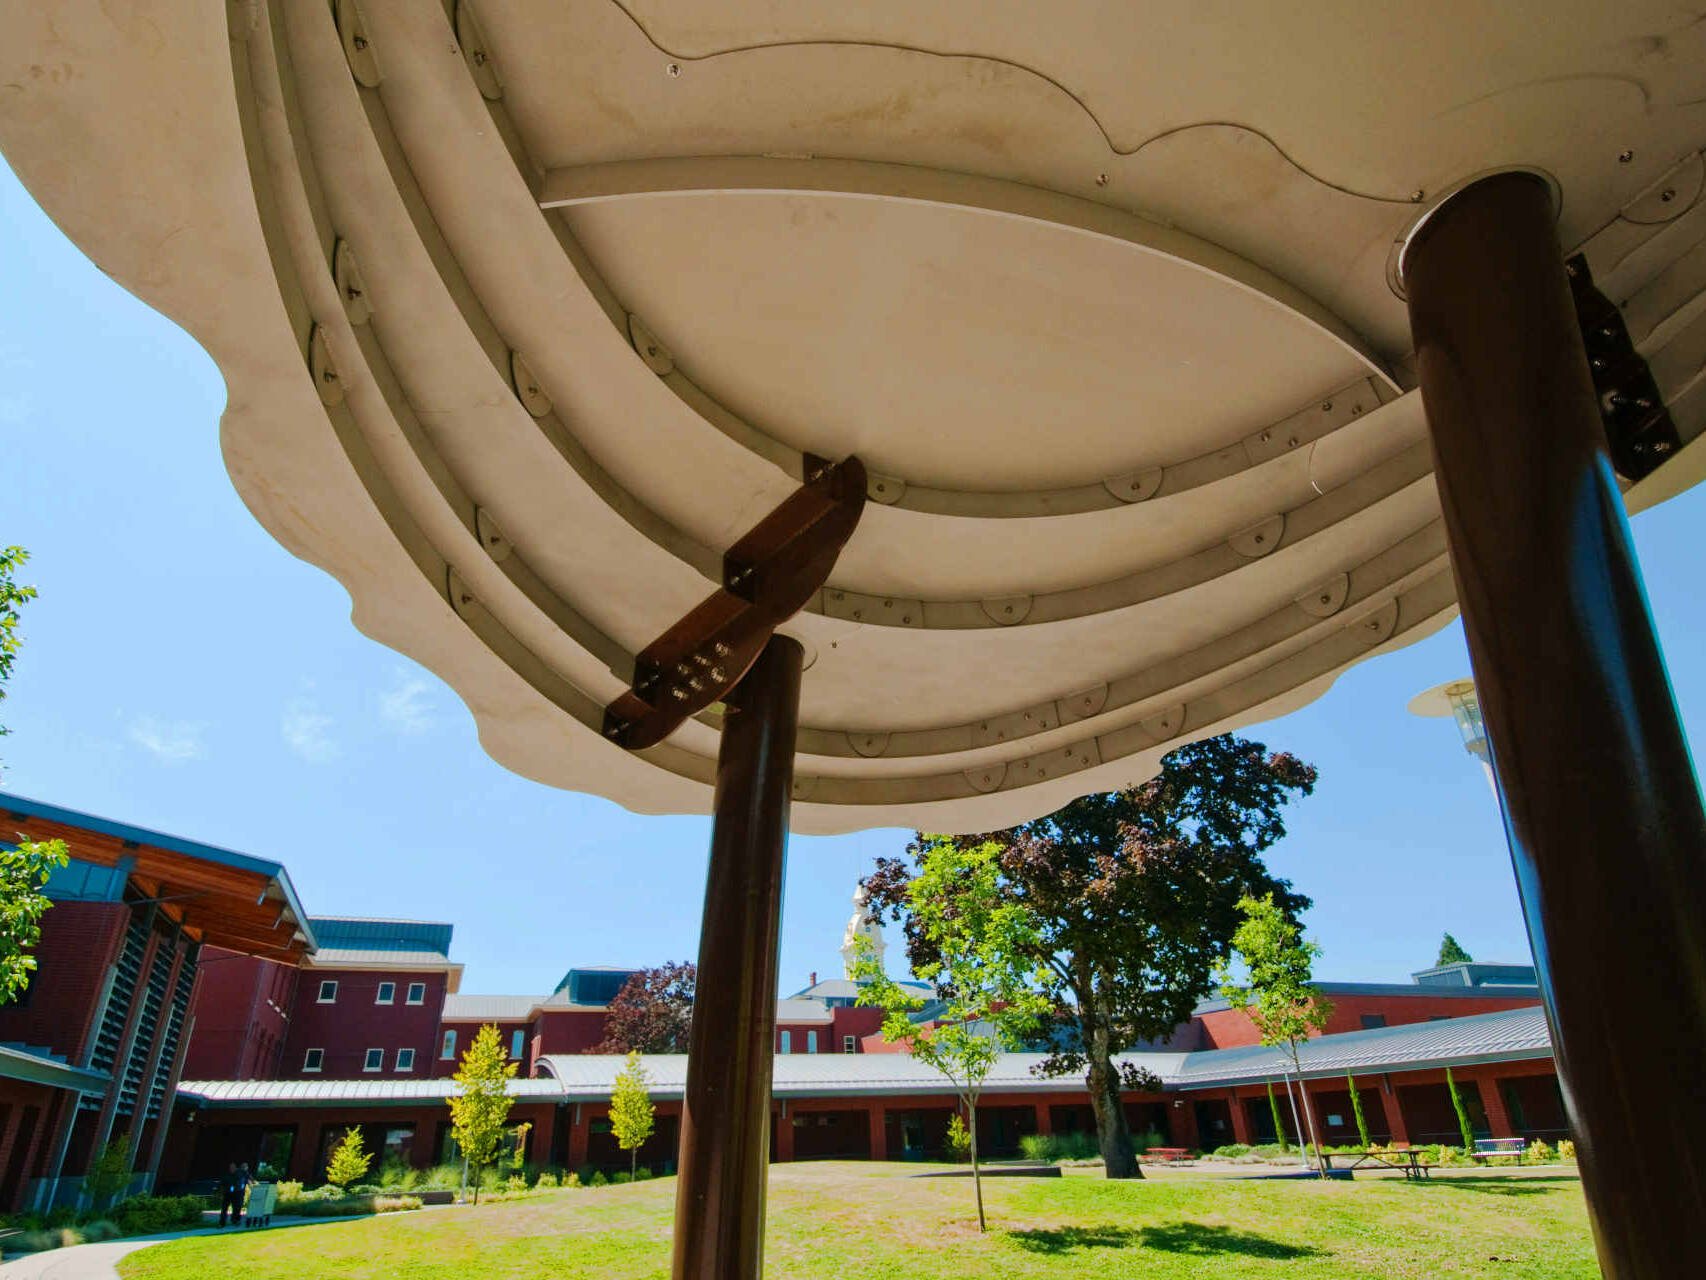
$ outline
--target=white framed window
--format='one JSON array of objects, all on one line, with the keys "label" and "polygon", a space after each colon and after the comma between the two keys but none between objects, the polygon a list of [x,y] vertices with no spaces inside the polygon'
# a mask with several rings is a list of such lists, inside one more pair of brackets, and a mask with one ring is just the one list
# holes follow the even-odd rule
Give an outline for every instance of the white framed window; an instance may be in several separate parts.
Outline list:
[{"label": "white framed window", "polygon": [[395,1067],[396,1071],[410,1071],[414,1069],[415,1057],[415,1050],[411,1048],[401,1048],[397,1050]]},{"label": "white framed window", "polygon": [[302,1069],[305,1072],[321,1072],[323,1064],[323,1048],[307,1048]]},{"label": "white framed window", "polygon": [[317,1003],[336,1003],[339,983],[335,980],[324,980],[320,982],[317,998]]},{"label": "white framed window", "polygon": [[394,1003],[396,984],[388,981],[379,983],[377,989],[375,1003],[386,1005]]},{"label": "white framed window", "polygon": [[407,990],[406,1003],[410,1005],[420,1005],[424,1003],[425,989],[425,984],[421,982],[409,983]]},{"label": "white framed window", "polygon": [[844,1054],[850,1054],[858,1052],[858,1046],[856,1037],[852,1035],[845,1035],[843,1038],[843,1045],[842,1050]]},{"label": "white framed window", "polygon": [[509,1058],[520,1059],[524,1056],[525,1034],[521,1029],[512,1030]]},{"label": "white framed window", "polygon": [[366,1050],[363,1071],[368,1072],[377,1072],[383,1068],[383,1048],[370,1048]]},{"label": "white framed window", "polygon": [[779,1051],[782,1055],[791,1053],[791,1033],[786,1030],[780,1031],[780,1040]]},{"label": "white framed window", "polygon": [[807,1053],[815,1055],[818,1051],[818,1034],[816,1030],[809,1030],[807,1033]]},{"label": "white framed window", "polygon": [[456,1030],[446,1030],[443,1034],[440,1056],[441,1060],[455,1059],[456,1049]]}]

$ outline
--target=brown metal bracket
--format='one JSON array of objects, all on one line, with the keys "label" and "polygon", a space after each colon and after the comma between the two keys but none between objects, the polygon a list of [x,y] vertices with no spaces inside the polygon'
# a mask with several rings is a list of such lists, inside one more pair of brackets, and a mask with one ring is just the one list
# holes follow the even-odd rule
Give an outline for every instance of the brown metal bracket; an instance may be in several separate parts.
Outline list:
[{"label": "brown metal bracket", "polygon": [[1594,285],[1585,256],[1576,255],[1566,265],[1577,315],[1615,471],[1629,480],[1639,480],[1656,468],[1680,447],[1680,437],[1644,358],[1634,349],[1619,308]]},{"label": "brown metal bracket", "polygon": [[775,628],[802,609],[826,580],[840,552],[857,525],[866,500],[867,472],[856,456],[839,463],[805,455],[806,483],[737,541],[724,556],[723,587],[696,606],[637,655],[632,686],[605,708],[603,735],[628,750],[641,750],[661,742],[692,716],[723,699],[754,662]]}]

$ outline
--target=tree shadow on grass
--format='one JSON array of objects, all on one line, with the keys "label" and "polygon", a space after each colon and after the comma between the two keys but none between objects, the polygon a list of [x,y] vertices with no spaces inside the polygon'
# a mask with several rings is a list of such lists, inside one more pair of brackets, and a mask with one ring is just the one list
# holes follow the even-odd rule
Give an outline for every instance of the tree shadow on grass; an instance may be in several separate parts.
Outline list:
[{"label": "tree shadow on grass", "polygon": [[1010,1231],[1008,1236],[1026,1251],[1048,1254],[1062,1254],[1094,1249],[1144,1248],[1169,1253],[1205,1256],[1226,1254],[1275,1259],[1294,1259],[1319,1255],[1323,1252],[1312,1247],[1289,1244],[1256,1234],[1224,1227],[1187,1223],[1175,1223],[1134,1229],[1115,1225]]},{"label": "tree shadow on grass", "polygon": [[1544,1176],[1518,1179],[1491,1177],[1456,1177],[1425,1180],[1425,1185],[1432,1190],[1463,1191],[1481,1194],[1513,1197],[1543,1195],[1563,1184],[1579,1184],[1579,1178],[1560,1176]]}]

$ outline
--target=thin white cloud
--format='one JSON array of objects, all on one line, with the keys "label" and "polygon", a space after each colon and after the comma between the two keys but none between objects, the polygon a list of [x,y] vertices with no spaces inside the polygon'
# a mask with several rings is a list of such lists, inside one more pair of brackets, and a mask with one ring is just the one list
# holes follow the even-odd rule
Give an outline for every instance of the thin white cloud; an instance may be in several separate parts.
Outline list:
[{"label": "thin white cloud", "polygon": [[327,763],[337,758],[340,752],[337,744],[330,735],[333,719],[319,710],[311,699],[299,696],[287,704],[281,718],[281,731],[288,748],[310,763]]},{"label": "thin white cloud", "polygon": [[428,732],[437,722],[434,708],[427,696],[431,689],[429,682],[398,669],[394,686],[379,695],[380,716],[387,726],[401,734],[416,735]]},{"label": "thin white cloud", "polygon": [[151,716],[141,716],[130,723],[127,732],[130,739],[161,761],[171,764],[177,764],[200,758],[206,753],[202,738],[206,724],[177,721],[164,721]]}]

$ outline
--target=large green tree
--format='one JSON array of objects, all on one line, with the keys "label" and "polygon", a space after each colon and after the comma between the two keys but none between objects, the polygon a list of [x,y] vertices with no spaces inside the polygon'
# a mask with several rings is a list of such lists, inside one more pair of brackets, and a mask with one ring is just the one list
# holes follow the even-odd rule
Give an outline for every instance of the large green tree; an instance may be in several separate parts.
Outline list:
[{"label": "large green tree", "polygon": [[1040,991],[1048,982],[1041,971],[1041,947],[1031,912],[1003,889],[1000,846],[991,841],[968,849],[943,836],[928,840],[918,852],[919,871],[908,887],[909,919],[918,936],[929,941],[933,957],[915,966],[915,976],[936,986],[941,1005],[926,1022],[913,1020],[925,1002],[887,976],[864,938],[852,975],[859,985],[858,1004],[883,1008],[882,1036],[945,1076],[966,1109],[975,1203],[980,1231],[986,1230],[977,1139],[977,1106],[984,1082],[1003,1049],[1018,1049],[1033,1035],[1048,1006]]},{"label": "large green tree", "polygon": [[1448,931],[1443,937],[1436,962],[1436,967],[1459,963],[1472,963],[1472,957],[1455,939]]},{"label": "large green tree", "polygon": [[[1027,909],[1033,922],[1040,991],[1051,1010],[1041,1038],[1052,1050],[1039,1069],[1047,1076],[1084,1074],[1108,1177],[1142,1177],[1122,1103],[1123,1092],[1157,1088],[1154,1078],[1119,1059],[1124,1052],[1169,1036],[1211,990],[1241,918],[1237,902],[1247,895],[1272,894],[1288,914],[1302,911],[1310,902],[1268,871],[1260,855],[1284,834],[1283,809],[1293,798],[1313,791],[1316,769],[1287,753],[1271,753],[1260,743],[1226,735],[1182,747],[1165,757],[1157,777],[1132,788],[1078,799],[1052,815],[1006,831],[953,838],[962,850],[997,844],[1001,893]],[[875,909],[904,922],[910,960],[916,973],[938,960],[937,946],[921,926],[909,895],[915,872],[904,859],[881,859],[865,883]],[[931,842],[921,836],[910,850],[915,859]]]},{"label": "large green tree", "polygon": [[496,1025],[483,1025],[466,1051],[453,1078],[461,1090],[449,1098],[453,1135],[475,1176],[475,1198],[478,1202],[480,1172],[495,1160],[506,1127],[512,1101],[507,1084],[519,1065],[507,1057]]}]

